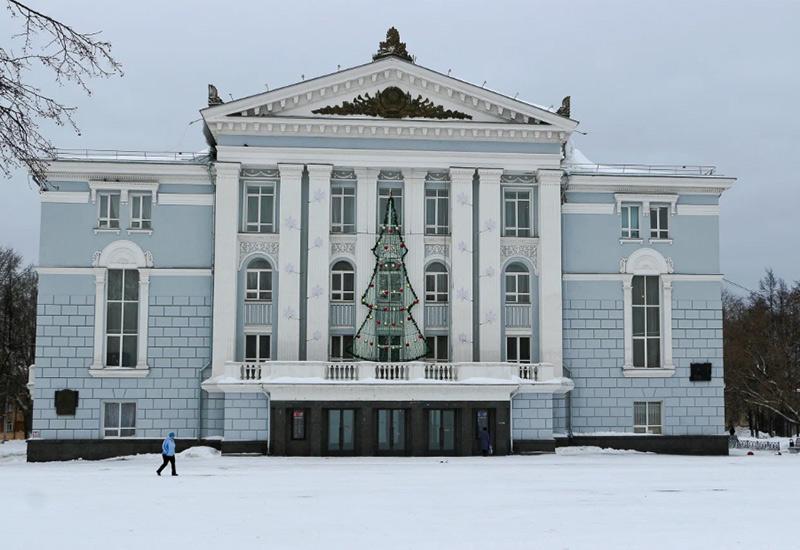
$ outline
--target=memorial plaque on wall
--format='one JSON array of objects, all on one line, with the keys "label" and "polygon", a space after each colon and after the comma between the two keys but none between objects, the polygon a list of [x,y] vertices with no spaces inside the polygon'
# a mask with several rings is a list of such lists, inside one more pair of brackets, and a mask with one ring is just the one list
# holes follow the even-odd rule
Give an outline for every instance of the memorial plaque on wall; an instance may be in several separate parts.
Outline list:
[{"label": "memorial plaque on wall", "polygon": [[59,390],[55,392],[55,406],[57,415],[61,416],[64,415],[74,416],[78,405],[79,391],[65,389],[63,390]]},{"label": "memorial plaque on wall", "polygon": [[690,363],[690,381],[710,381],[712,377],[712,367],[711,363]]}]

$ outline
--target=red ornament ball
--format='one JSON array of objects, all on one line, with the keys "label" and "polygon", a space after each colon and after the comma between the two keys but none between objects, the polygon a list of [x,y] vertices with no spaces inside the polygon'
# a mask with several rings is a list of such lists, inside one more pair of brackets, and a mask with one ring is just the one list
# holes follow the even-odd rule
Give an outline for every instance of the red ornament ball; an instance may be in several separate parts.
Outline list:
[{"label": "red ornament ball", "polygon": [[418,339],[423,340],[424,338],[421,334],[420,336],[419,334]]},{"label": "red ornament ball", "polygon": [[401,243],[400,246],[401,248],[405,249],[406,247],[405,243]]},{"label": "red ornament ball", "polygon": [[384,307],[383,311],[386,312],[388,312],[389,311],[388,307]]}]

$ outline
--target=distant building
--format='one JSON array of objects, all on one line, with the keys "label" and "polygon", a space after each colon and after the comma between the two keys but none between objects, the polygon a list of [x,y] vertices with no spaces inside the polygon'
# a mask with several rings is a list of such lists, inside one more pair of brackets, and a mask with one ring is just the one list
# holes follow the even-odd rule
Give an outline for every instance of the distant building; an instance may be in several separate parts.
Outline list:
[{"label": "distant building", "polygon": [[[416,65],[392,31],[372,62],[224,104],[211,85],[208,108],[201,110],[211,154],[64,153],[49,166],[50,189],[42,194],[39,306],[30,460],[94,457],[158,449],[155,442],[170,430],[181,440],[220,442],[223,452],[268,452],[281,455],[479,454],[478,432],[487,427],[496,453],[551,451],[560,444],[592,444],[672,452],[725,453],[719,246],[719,196],[735,182],[707,167],[591,164],[579,161],[568,140],[578,123],[570,118],[568,97],[557,113]],[[374,254],[390,195],[397,208],[409,282],[419,298],[409,315],[376,325],[386,312],[406,312]],[[349,352],[364,320],[369,321],[375,361],[354,360]],[[410,362],[404,325],[414,320],[425,340],[426,356]],[[58,415],[53,392],[66,389],[64,406]],[[378,307],[365,298],[371,287]]]},{"label": "distant building", "polygon": [[4,408],[0,407],[0,434],[0,441],[22,439],[26,439],[25,424],[25,416],[24,411],[10,401]]}]

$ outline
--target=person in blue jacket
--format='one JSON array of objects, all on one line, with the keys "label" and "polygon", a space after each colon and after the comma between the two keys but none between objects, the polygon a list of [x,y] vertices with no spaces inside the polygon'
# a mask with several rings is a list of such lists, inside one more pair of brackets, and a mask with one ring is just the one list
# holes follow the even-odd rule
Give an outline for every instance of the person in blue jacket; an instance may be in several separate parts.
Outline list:
[{"label": "person in blue jacket", "polygon": [[160,476],[163,469],[169,464],[171,465],[172,476],[177,476],[175,460],[175,450],[176,446],[175,441],[175,433],[171,431],[162,443],[162,452],[163,462],[157,471],[157,475]]},{"label": "person in blue jacket", "polygon": [[481,433],[480,431],[479,436],[481,451],[483,456],[487,456],[491,454],[492,451],[491,446],[491,438],[487,428],[483,427]]}]

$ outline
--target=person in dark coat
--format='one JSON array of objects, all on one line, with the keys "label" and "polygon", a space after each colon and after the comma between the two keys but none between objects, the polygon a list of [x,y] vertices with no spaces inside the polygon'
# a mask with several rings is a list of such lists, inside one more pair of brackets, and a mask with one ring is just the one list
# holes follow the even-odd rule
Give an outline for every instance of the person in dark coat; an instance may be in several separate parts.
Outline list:
[{"label": "person in dark coat", "polygon": [[483,427],[481,432],[479,434],[480,443],[481,451],[483,456],[488,456],[491,452],[491,441],[490,434],[487,428]]},{"label": "person in dark coat", "polygon": [[172,476],[177,476],[175,460],[175,449],[176,445],[174,440],[175,436],[175,432],[170,432],[163,442],[162,445],[162,454],[163,462],[157,471],[157,475],[160,476],[163,469],[169,464],[171,465]]}]

